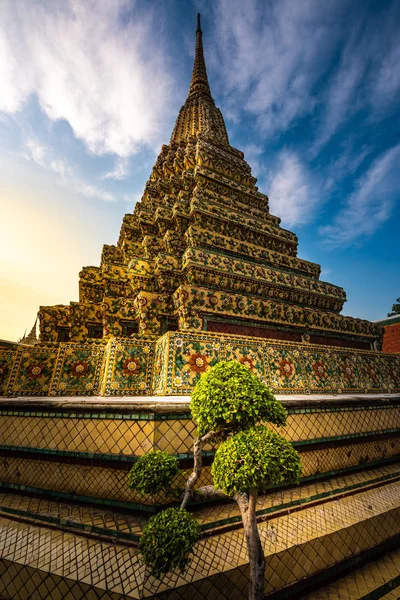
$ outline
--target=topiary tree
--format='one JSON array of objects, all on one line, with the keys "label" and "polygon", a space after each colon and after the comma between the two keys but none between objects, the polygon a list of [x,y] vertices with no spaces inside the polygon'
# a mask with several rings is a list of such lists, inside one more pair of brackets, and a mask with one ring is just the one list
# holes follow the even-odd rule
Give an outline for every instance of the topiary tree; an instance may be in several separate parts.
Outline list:
[{"label": "topiary tree", "polygon": [[139,459],[132,467],[128,475],[129,486],[133,489],[136,489],[143,494],[155,494],[161,491],[171,489],[172,481],[179,471],[179,462],[177,458],[164,451],[154,451],[146,454]]},{"label": "topiary tree", "polygon": [[[237,503],[241,513],[248,550],[250,569],[249,600],[260,600],[264,598],[264,581],[265,559],[257,525],[256,508],[258,490],[271,485],[297,482],[301,472],[300,457],[291,444],[281,436],[269,430],[262,423],[269,422],[279,426],[286,425],[286,410],[267,387],[244,365],[233,361],[219,363],[202,375],[192,394],[190,408],[197,427],[198,436],[194,441],[194,463],[193,470],[186,483],[180,508],[166,510],[151,518],[144,529],[141,544],[143,560],[150,567],[154,575],[159,576],[175,567],[185,568],[194,544],[200,534],[200,529],[195,519],[186,509],[202,470],[202,450],[207,443],[219,443],[211,469],[214,485],[201,488],[197,491],[209,497],[232,497]],[[158,453],[150,453],[134,465],[136,476],[130,475],[130,486],[140,490],[144,488],[137,475],[145,467],[147,457]],[[164,475],[155,476],[154,469],[152,477],[160,483],[165,480]],[[173,475],[166,478],[168,488],[171,484]]]},{"label": "topiary tree", "polygon": [[140,546],[144,563],[150,566],[152,575],[157,577],[177,567],[183,571],[189,562],[189,556],[195,543],[200,538],[200,526],[194,517],[187,511],[171,507],[151,517],[146,527],[144,528]]}]

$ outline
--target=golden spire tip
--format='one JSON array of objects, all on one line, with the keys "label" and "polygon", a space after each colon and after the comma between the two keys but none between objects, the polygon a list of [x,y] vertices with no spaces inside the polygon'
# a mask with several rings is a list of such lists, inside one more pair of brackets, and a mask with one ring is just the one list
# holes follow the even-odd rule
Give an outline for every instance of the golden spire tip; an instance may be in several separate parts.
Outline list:
[{"label": "golden spire tip", "polygon": [[200,17],[201,19],[200,13],[197,13],[197,26],[196,33],[197,31],[202,32],[201,28],[201,24]]}]

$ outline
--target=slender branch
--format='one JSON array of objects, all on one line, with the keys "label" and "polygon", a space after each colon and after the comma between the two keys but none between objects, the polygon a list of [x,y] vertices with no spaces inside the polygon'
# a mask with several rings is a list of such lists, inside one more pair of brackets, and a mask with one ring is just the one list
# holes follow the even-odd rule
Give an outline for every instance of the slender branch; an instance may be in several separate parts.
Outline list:
[{"label": "slender branch", "polygon": [[194,458],[194,463],[193,470],[186,483],[183,499],[180,506],[181,509],[185,509],[189,500],[193,493],[193,489],[201,474],[202,468],[202,454],[203,448],[207,442],[211,442],[216,437],[220,435],[226,429],[222,429],[218,431],[211,431],[199,438],[195,438],[193,450]]},{"label": "slender branch", "polygon": [[185,488],[184,495],[180,508],[185,509],[188,502],[192,494],[193,488],[199,478],[201,474],[202,466],[202,452],[204,444],[201,438],[196,438],[194,441],[194,447],[193,451],[194,457],[194,463],[193,470],[187,480]]},{"label": "slender branch", "polygon": [[195,496],[199,495],[203,499],[209,500],[223,498],[225,499],[230,498],[221,490],[215,489],[213,485],[207,485],[196,489],[193,495]]},{"label": "slender branch", "polygon": [[219,430],[215,431],[211,431],[206,434],[205,434],[200,438],[204,444],[211,441],[222,434],[227,431],[230,431],[226,428],[222,428]]}]

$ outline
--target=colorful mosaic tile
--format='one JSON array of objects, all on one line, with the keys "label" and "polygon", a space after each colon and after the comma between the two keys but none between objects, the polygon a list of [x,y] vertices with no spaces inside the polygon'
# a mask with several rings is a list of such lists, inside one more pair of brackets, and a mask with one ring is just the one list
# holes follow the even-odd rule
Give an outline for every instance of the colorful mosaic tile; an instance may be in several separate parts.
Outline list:
[{"label": "colorful mosaic tile", "polygon": [[217,339],[209,339],[205,336],[197,336],[193,339],[190,335],[168,335],[170,340],[170,356],[173,361],[169,363],[168,376],[168,382],[171,387],[167,386],[167,394],[178,389],[178,393],[186,393],[194,387],[199,379],[202,373],[222,360],[222,343]]},{"label": "colorful mosaic tile", "polygon": [[30,348],[19,347],[6,393],[12,395],[24,395],[43,396],[48,395],[49,388],[53,377],[55,365],[58,357],[59,348],[52,346],[37,346]]},{"label": "colorful mosaic tile", "polygon": [[274,346],[270,345],[265,348],[265,366],[267,374],[267,385],[274,391],[285,391],[287,388],[294,392],[303,393],[307,390],[307,381],[305,377],[303,357],[299,350],[286,347]]},{"label": "colorful mosaic tile", "polygon": [[368,351],[336,348],[258,338],[207,332],[176,332],[167,333],[156,340],[152,337],[114,338],[108,341],[101,340],[78,344],[72,342],[20,347],[13,363],[11,351],[0,351],[0,378],[8,378],[7,391],[0,386],[0,394],[14,396],[21,394],[44,395],[127,395],[131,396],[189,394],[203,372],[218,362],[224,360],[236,360],[246,365],[255,373],[276,393],[313,393],[400,392],[400,356]]},{"label": "colorful mosaic tile", "polygon": [[239,341],[232,339],[224,346],[225,353],[224,360],[234,360],[245,365],[254,373],[258,373],[262,380],[265,380],[266,375],[265,372],[265,365],[263,349],[261,346],[256,343],[248,344],[244,344]]},{"label": "colorful mosaic tile", "polygon": [[156,343],[153,367],[153,374],[152,385],[153,393],[159,395],[163,395],[166,393],[167,375],[168,371],[169,343],[169,336],[162,336]]},{"label": "colorful mosaic tile", "polygon": [[151,394],[151,382],[154,348],[154,340],[136,339],[130,342],[123,338],[119,339],[118,338],[111,341],[110,355],[108,360],[107,373],[107,379],[105,393],[107,395],[144,395]]},{"label": "colorful mosaic tile", "polygon": [[164,370],[167,377],[167,385],[158,384],[163,393],[172,394],[188,394],[195,384],[199,375],[216,361],[233,359],[246,364],[276,393],[318,393],[322,391],[329,393],[366,392],[371,390],[371,382],[376,371],[382,375],[376,376],[376,385],[384,385],[382,391],[395,391],[400,390],[398,375],[400,371],[400,357],[378,353],[345,349],[340,350],[307,344],[283,342],[207,332],[201,333],[172,332],[165,335],[169,337],[168,372]]},{"label": "colorful mosaic tile", "polygon": [[77,344],[69,344],[61,344],[52,385],[49,395],[91,395],[100,393],[101,379],[101,368],[104,357],[105,343]]}]

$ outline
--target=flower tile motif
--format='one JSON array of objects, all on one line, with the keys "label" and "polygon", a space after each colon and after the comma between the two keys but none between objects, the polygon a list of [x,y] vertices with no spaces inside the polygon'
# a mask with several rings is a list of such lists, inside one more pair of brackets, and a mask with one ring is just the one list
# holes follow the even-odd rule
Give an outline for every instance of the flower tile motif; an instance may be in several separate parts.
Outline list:
[{"label": "flower tile motif", "polygon": [[324,390],[335,394],[342,385],[336,353],[329,350],[325,351],[322,350],[318,351],[306,350],[303,354],[307,382],[307,386],[310,392]]},{"label": "flower tile motif", "polygon": [[49,392],[49,387],[53,374],[58,352],[58,348],[45,346],[41,347],[36,346],[29,348],[19,348],[17,355],[13,372],[10,379],[9,386],[12,391],[13,395],[47,395]]},{"label": "flower tile motif", "polygon": [[325,363],[322,361],[316,361],[313,365],[312,367],[314,372],[315,377],[322,379],[320,380],[325,379],[327,375],[327,371]]},{"label": "flower tile motif", "polygon": [[253,373],[258,374],[262,379],[265,375],[264,360],[264,354],[262,349],[258,343],[253,341],[246,344],[229,341],[225,345],[225,360],[235,360],[247,366]]},{"label": "flower tile motif", "polygon": [[129,357],[127,358],[126,358],[123,364],[123,371],[126,376],[131,377],[140,373],[140,367],[141,367],[139,359],[133,357]]},{"label": "flower tile motif", "polygon": [[200,374],[207,370],[208,366],[209,366],[207,354],[202,354],[198,352],[191,355],[188,362],[191,367],[191,370],[195,372],[196,373],[200,373]]},{"label": "flower tile motif", "polygon": [[50,393],[52,395],[89,395],[100,393],[101,381],[101,367],[104,356],[106,344],[103,342],[98,343],[74,344],[67,343],[60,345],[60,351],[55,369],[55,373]]},{"label": "flower tile motif", "polygon": [[266,384],[274,391],[285,391],[290,389],[299,393],[304,393],[307,387],[306,377],[305,376],[302,356],[298,350],[294,350],[278,345],[274,347],[269,343],[265,354],[266,368]]},{"label": "flower tile motif", "polygon": [[151,381],[153,365],[154,348],[154,344],[145,339],[136,339],[128,342],[125,338],[117,338],[111,342],[110,353],[107,370],[105,391],[106,395],[146,395],[151,393]]},{"label": "flower tile motif", "polygon": [[355,354],[350,354],[346,356],[341,354],[339,361],[341,372],[341,387],[342,391],[350,391],[363,390],[363,381],[362,377],[360,373],[360,362]]},{"label": "flower tile motif", "polygon": [[283,377],[290,378],[294,375],[295,371],[295,367],[293,363],[286,359],[282,359],[279,363],[279,367],[280,375]]},{"label": "flower tile motif", "polygon": [[[170,346],[174,355],[170,357],[171,363],[171,367],[168,374],[168,382],[173,393],[188,394],[200,377],[207,369],[222,360],[221,348],[218,349],[213,345],[212,340],[207,339],[207,335],[199,335],[194,340],[192,335],[179,332],[179,335],[173,334],[168,334],[170,338]],[[178,344],[174,343],[177,338]]]},{"label": "flower tile motif", "polygon": [[80,360],[78,361],[72,365],[71,369],[71,373],[77,377],[83,377],[87,375],[89,371],[89,366],[88,362]]},{"label": "flower tile motif", "polygon": [[38,363],[31,365],[27,370],[27,376],[33,379],[39,378],[44,372],[45,370],[45,365],[42,363]]}]

